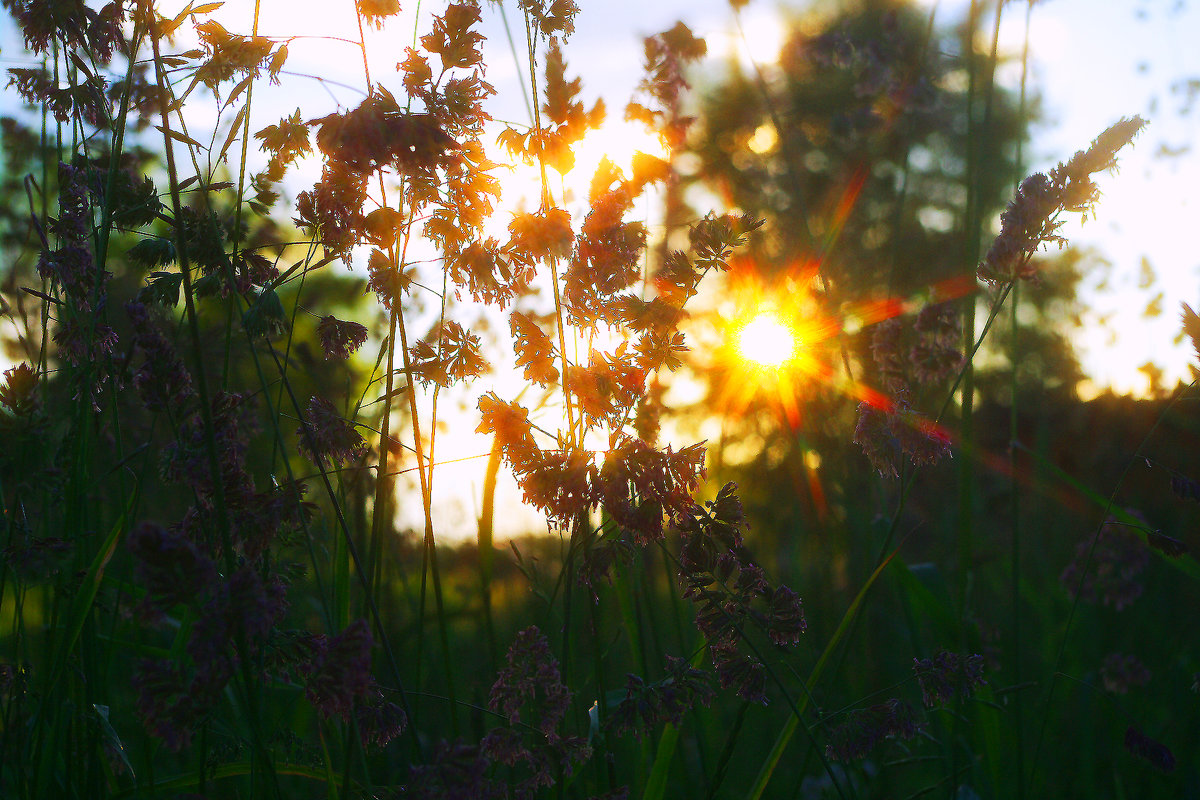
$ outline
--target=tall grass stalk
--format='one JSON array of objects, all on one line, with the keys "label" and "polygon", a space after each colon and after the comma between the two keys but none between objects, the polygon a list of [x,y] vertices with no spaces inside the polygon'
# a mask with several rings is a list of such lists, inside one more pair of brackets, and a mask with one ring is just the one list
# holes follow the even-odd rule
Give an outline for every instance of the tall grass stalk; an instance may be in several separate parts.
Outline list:
[{"label": "tall grass stalk", "polygon": [[[1018,307],[1020,300],[1020,288],[1015,286],[1010,307],[1010,400],[1009,439],[1012,444],[1009,449],[1011,538],[1010,564],[1011,642],[1009,659],[1012,666],[1013,684],[1018,687],[1022,685],[1021,564],[1022,520],[1021,515],[1018,450],[1015,443],[1019,440],[1019,326]],[[1016,778],[1016,798],[1022,800],[1025,796],[1024,767],[1024,694],[1018,690],[1013,699],[1014,756],[1013,767]],[[1027,87],[1031,22],[1034,3],[1030,0],[1025,7],[1018,109],[1018,119],[1024,121],[1027,117]],[[1015,160],[1018,175],[1022,173],[1024,133],[1017,136]]]}]

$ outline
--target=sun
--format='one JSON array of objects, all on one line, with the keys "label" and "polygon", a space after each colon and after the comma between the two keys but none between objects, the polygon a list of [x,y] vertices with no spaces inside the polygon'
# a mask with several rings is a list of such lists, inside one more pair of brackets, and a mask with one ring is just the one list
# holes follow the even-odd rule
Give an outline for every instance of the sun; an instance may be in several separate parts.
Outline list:
[{"label": "sun", "polygon": [[811,265],[798,264],[785,276],[767,284],[750,264],[737,262],[729,275],[729,284],[716,310],[711,363],[716,375],[714,406],[721,414],[735,419],[757,408],[776,409],[791,427],[800,426],[805,397],[832,378],[831,359],[841,329],[840,318],[827,313],[813,286],[815,271]]},{"label": "sun", "polygon": [[774,368],[781,367],[793,358],[796,353],[798,343],[794,330],[774,312],[764,311],[758,313],[739,329],[737,335],[736,344],[739,355],[746,361],[763,367]]}]

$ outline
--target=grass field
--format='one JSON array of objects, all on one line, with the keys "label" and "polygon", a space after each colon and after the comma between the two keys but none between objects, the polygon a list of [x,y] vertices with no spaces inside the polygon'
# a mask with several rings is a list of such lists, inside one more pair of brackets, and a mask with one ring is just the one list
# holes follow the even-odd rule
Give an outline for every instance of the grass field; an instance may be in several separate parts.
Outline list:
[{"label": "grass field", "polygon": [[[957,27],[894,0],[830,6],[815,29],[794,33],[779,67],[692,87],[706,45],[684,23],[645,39],[645,81],[623,115],[661,149],[601,163],[568,192],[576,149],[604,139],[605,111],[570,65],[571,0],[523,0],[503,6],[531,99],[529,125],[492,120],[478,4],[424,5],[404,30],[395,0],[356,0],[359,40],[344,42],[365,67],[354,101],[323,111],[325,78],[290,71],[284,36],[223,27],[220,3],[192,4],[169,16],[152,3],[6,2],[28,50],[8,75],[25,109],[3,120],[1,331],[9,364],[0,383],[0,797],[825,798],[1174,798],[1200,795],[1196,559],[1200,464],[1194,384],[1155,398],[1077,397],[1079,370],[1055,315],[1073,296],[1077,263],[1060,236],[1065,218],[1105,215],[1099,189],[1146,123],[1114,107],[1111,126],[1047,174],[1021,170],[1031,100],[996,87],[995,30],[1016,7],[975,3]],[[372,75],[367,42],[394,33],[395,71]],[[533,202],[512,203],[508,165],[533,176]],[[433,499],[449,487],[471,518],[445,523]],[[496,536],[532,508],[539,520],[523,537]],[[1185,305],[1182,334],[1200,351],[1200,319]],[[524,511],[498,487],[515,478]]]}]

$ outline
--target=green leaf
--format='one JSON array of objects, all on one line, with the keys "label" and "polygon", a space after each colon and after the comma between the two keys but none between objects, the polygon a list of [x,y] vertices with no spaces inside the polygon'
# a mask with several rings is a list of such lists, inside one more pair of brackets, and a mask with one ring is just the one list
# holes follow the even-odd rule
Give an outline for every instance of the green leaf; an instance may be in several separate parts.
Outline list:
[{"label": "green leaf", "polygon": [[218,161],[225,159],[226,154],[232,143],[236,140],[247,115],[248,107],[244,104],[237,113],[232,123],[217,157]]},{"label": "green leaf", "polygon": [[236,84],[222,105],[222,110],[230,106],[242,92],[249,88],[256,74],[252,72]]},{"label": "green leaf", "polygon": [[1075,478],[1047,459],[1041,454],[1019,442],[1014,442],[1013,446],[1026,453],[1061,481],[1074,489],[1094,506],[1128,527],[1129,531],[1138,537],[1156,552],[1165,563],[1195,580],[1200,580],[1200,563],[1191,558],[1173,558],[1165,556],[1161,550],[1149,545],[1145,522],[1124,509],[1111,502],[1111,500]]},{"label": "green leaf", "polygon": [[675,752],[679,736],[679,730],[675,725],[667,723],[660,737],[655,757],[643,796],[643,800],[662,800],[667,785],[669,768]]},{"label": "green leaf", "polygon": [[164,126],[156,125],[154,127],[168,137],[175,140],[190,146],[194,146],[202,150],[206,149],[202,144],[180,132],[170,129],[165,128]]},{"label": "green leaf", "polygon": [[183,274],[161,271],[152,273],[149,282],[138,293],[137,297],[140,302],[155,302],[165,306],[175,307],[178,303]]},{"label": "green leaf", "polygon": [[170,239],[155,237],[146,237],[135,244],[127,251],[127,255],[134,263],[147,268],[170,265],[176,261],[176,253],[174,245]]},{"label": "green leaf", "polygon": [[214,2],[204,3],[192,9],[191,14],[201,14],[210,12],[216,10],[224,5],[224,1],[220,2]]},{"label": "green leaf", "polygon": [[[869,591],[898,552],[898,547],[883,560],[866,581],[848,608],[834,633],[823,650],[806,683],[809,691],[813,689],[839,644],[849,631],[854,620],[862,606]],[[775,743],[763,763],[753,785],[746,796],[750,800],[758,800],[762,797],[767,785],[787,746],[799,725],[799,717],[794,713],[788,718],[776,739]],[[809,694],[797,700],[798,709],[802,714],[807,706]]]},{"label": "green leaf", "polygon": [[[679,728],[667,722],[660,737],[654,760],[642,800],[662,800],[668,781],[670,765],[673,759],[677,746],[679,737]],[[692,667],[697,667],[701,663],[709,648],[705,646],[698,649],[690,662]]]},{"label": "green leaf", "polygon": [[160,28],[157,34],[164,39],[174,33],[191,12],[193,14],[193,6],[190,1],[172,20]]},{"label": "green leaf", "polygon": [[[174,776],[166,777],[147,783],[121,790],[109,795],[114,798],[158,796],[193,788],[199,785],[201,777],[195,769]],[[261,765],[246,760],[212,766],[203,777],[213,782],[253,774],[255,769],[261,769]],[[322,784],[329,783],[331,774],[317,767],[280,761],[271,765],[276,774],[305,778]],[[363,787],[356,781],[350,779],[349,784],[356,794],[361,792]]]},{"label": "green leaf", "polygon": [[68,51],[67,55],[71,62],[91,81],[95,81],[95,76],[88,66],[78,54],[73,51]]},{"label": "green leaf", "polygon": [[121,534],[126,528],[128,514],[133,507],[139,492],[136,486],[124,511],[111,528],[81,580],[64,619],[65,624],[59,629],[64,632],[54,647],[54,656],[50,662],[54,667],[45,691],[46,697],[51,695],[65,665],[72,661],[69,657],[90,613],[106,568],[114,552]]},{"label": "green leaf", "polygon": [[104,738],[109,743],[108,751],[117,754],[121,760],[129,776],[136,781],[136,774],[131,763],[127,757],[126,750],[119,736],[109,722],[109,706],[93,704],[93,708],[97,716],[101,732]]},{"label": "green leaf", "polygon": [[195,297],[200,298],[216,296],[221,289],[222,283],[220,273],[214,272],[192,282],[193,293]]},{"label": "green leaf", "polygon": [[909,566],[899,559],[893,559],[891,571],[900,584],[905,601],[911,605],[915,617],[936,623],[943,635],[948,635],[957,629],[959,621],[952,607],[945,580],[935,564],[926,563]]},{"label": "green leaf", "polygon": [[283,333],[287,328],[286,315],[278,295],[272,290],[267,290],[262,293],[255,302],[243,315],[243,324],[248,333],[254,336],[268,336]]}]

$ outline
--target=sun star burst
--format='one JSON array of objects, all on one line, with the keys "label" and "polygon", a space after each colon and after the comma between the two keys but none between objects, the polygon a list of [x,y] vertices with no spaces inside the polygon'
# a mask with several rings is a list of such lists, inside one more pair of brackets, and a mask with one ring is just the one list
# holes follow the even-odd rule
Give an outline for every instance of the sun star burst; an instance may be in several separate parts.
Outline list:
[{"label": "sun star burst", "polygon": [[737,348],[741,357],[747,361],[765,367],[779,367],[793,358],[797,347],[796,337],[793,329],[775,314],[771,312],[761,312],[741,328],[737,336]]}]

